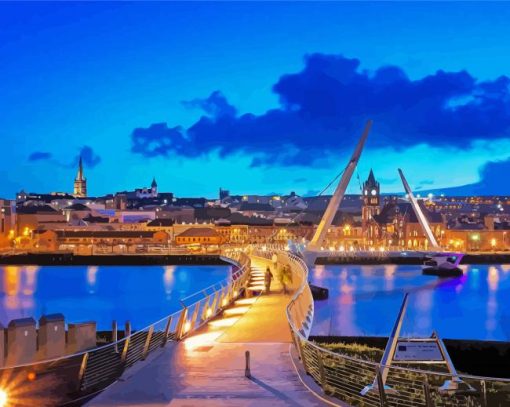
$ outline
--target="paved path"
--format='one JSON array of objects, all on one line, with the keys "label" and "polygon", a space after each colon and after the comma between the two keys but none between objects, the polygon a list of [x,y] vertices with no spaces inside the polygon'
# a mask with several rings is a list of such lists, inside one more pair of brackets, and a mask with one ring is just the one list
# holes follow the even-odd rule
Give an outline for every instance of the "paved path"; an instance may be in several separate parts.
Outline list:
[{"label": "paved path", "polygon": [[[168,345],[163,351],[136,365],[116,383],[88,404],[90,406],[176,406],[182,407],[201,406],[318,406],[325,405],[303,386],[293,367],[289,351],[291,339],[285,315],[285,307],[290,297],[277,292],[281,288],[275,283],[270,294],[237,301],[235,306],[225,311],[223,318],[212,321],[197,334],[179,343]],[[255,285],[260,284],[260,275],[267,265],[261,260],[253,262]],[[245,353],[249,349],[251,357],[251,379],[244,377]]]}]

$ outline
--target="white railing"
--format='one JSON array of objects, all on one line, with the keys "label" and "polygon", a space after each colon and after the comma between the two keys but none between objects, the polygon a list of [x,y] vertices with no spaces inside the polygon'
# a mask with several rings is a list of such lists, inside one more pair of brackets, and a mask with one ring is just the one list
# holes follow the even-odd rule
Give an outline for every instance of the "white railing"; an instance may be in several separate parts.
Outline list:
[{"label": "white railing", "polygon": [[[379,363],[365,360],[331,351],[308,339],[313,316],[313,302],[308,282],[308,269],[301,259],[290,253],[280,252],[279,257],[287,256],[288,262],[300,267],[302,271],[292,270],[302,276],[300,285],[287,307],[287,317],[295,347],[304,369],[322,389],[324,393],[352,406],[378,407],[382,406],[417,407],[499,407],[510,406],[510,379],[505,379],[467,375],[460,375],[460,379],[474,390],[470,392],[447,392],[439,389],[447,380],[452,380],[452,376],[447,373],[415,369],[399,366],[383,366]],[[362,396],[361,391],[380,377],[382,368],[389,368],[386,385],[394,391],[387,391],[385,386],[378,386],[375,391]]]},{"label": "white railing", "polygon": [[119,340],[100,347],[53,359],[27,364],[0,368],[0,389],[9,393],[9,399],[21,405],[30,405],[30,400],[37,400],[37,406],[67,405],[99,392],[118,379],[128,369],[137,362],[144,359],[153,352],[165,346],[168,342],[177,341],[194,332],[209,320],[215,317],[240,296],[249,281],[251,262],[247,255],[239,251],[226,251],[220,258],[236,267],[229,277],[181,300],[182,308],[142,329],[129,334]]}]

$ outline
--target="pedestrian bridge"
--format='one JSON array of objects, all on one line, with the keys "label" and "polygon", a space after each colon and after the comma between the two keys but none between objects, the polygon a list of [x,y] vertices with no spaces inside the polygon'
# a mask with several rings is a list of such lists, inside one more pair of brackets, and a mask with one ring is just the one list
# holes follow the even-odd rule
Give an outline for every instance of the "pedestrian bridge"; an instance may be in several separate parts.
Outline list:
[{"label": "pedestrian bridge", "polygon": [[[507,406],[510,380],[468,376],[460,377],[477,392],[466,394],[449,394],[441,391],[441,384],[453,378],[446,373],[389,366],[333,352],[308,339],[313,322],[314,303],[308,283],[308,268],[300,257],[288,251],[275,249],[247,247],[225,252],[222,258],[236,266],[230,278],[182,300],[182,309],[139,331],[122,335],[120,339],[99,348],[35,364],[4,368],[0,372],[0,389],[6,392],[13,405],[29,404],[35,400],[39,406],[69,405],[76,403],[92,406],[241,406],[260,405],[293,406],[350,405],[357,406]],[[263,293],[263,272],[268,265],[276,273],[285,266],[290,268],[293,276],[289,294],[283,294],[281,285],[275,280],[268,295]],[[381,372],[384,367],[388,372],[386,384],[396,391],[388,392],[380,385],[375,391],[361,396],[362,389],[368,384],[381,379]],[[249,351],[249,369],[247,373],[246,351]]]}]

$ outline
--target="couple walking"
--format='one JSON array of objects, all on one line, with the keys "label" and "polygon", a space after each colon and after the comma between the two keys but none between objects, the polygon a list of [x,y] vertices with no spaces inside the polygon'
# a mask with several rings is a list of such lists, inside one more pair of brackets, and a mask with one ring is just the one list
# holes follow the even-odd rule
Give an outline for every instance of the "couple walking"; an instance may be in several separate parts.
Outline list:
[{"label": "couple walking", "polygon": [[[285,265],[280,273],[278,277],[283,288],[283,293],[286,294],[288,293],[288,287],[292,282],[292,273],[289,265]],[[269,266],[267,266],[264,277],[264,281],[266,294],[270,293],[271,284],[274,277]]]}]

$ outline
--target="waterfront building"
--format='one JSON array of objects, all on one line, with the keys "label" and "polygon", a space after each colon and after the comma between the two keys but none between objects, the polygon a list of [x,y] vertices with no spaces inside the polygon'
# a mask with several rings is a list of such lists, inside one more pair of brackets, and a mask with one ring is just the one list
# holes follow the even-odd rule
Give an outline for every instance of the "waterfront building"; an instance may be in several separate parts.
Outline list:
[{"label": "waterfront building", "polygon": [[167,246],[170,238],[169,234],[164,231],[98,230],[38,230],[34,231],[35,246],[40,250],[47,250],[51,251],[60,250],[68,250],[78,254],[127,253],[133,253],[150,251],[151,247],[156,246]]},{"label": "waterfront building", "polygon": [[491,230],[485,229],[476,230],[472,229],[447,229],[445,233],[443,246],[450,250],[455,250],[472,252],[481,251],[485,252],[498,251],[506,251],[510,250],[510,227],[507,229],[495,229]]},{"label": "waterfront building", "polygon": [[[402,203],[398,202],[389,202],[384,206],[379,214],[372,216],[377,225],[376,236],[382,246],[413,250],[428,249],[429,242],[422,228],[410,203],[406,202]],[[443,242],[445,229],[443,219],[440,213],[430,211],[425,208],[422,201],[418,201],[427,219],[432,231],[440,244]]]},{"label": "waterfront building", "polygon": [[74,181],[74,196],[77,197],[86,197],[87,195],[87,182],[85,176],[84,178],[83,168],[82,157],[80,156],[79,160],[78,171],[76,177]]},{"label": "waterfront building", "polygon": [[180,233],[175,236],[175,244],[180,245],[220,245],[226,242],[225,238],[213,228],[209,227],[191,227]]}]

